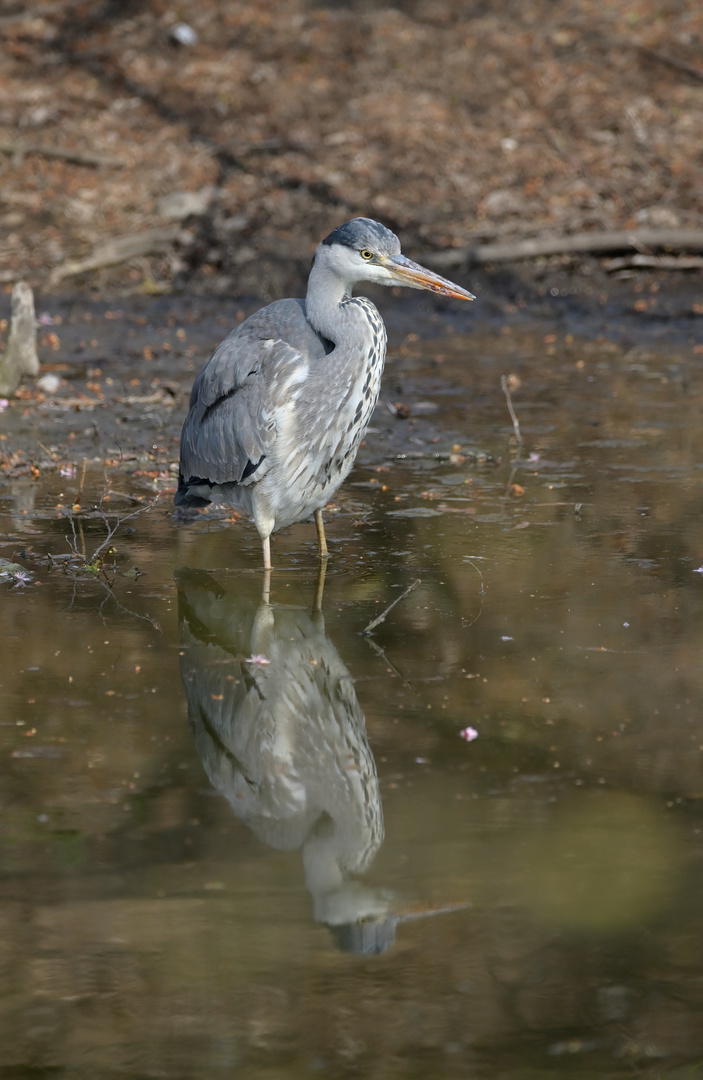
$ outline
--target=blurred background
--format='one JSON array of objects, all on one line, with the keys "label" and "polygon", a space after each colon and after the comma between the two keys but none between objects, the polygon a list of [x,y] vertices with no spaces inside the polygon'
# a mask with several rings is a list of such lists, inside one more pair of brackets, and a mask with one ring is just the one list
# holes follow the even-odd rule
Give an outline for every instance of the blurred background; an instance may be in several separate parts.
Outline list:
[{"label": "blurred background", "polygon": [[680,0],[582,0],[558,4],[548,0],[399,0],[392,4],[364,0],[181,0],[85,0],[22,4],[5,0],[0,17],[0,283],[25,277],[31,284],[55,289],[69,278],[94,288],[162,292],[184,283],[207,290],[272,297],[301,289],[315,243],[335,225],[356,214],[376,217],[400,233],[407,249],[417,255],[499,239],[639,227],[678,228],[699,226],[703,201],[703,7]]}]

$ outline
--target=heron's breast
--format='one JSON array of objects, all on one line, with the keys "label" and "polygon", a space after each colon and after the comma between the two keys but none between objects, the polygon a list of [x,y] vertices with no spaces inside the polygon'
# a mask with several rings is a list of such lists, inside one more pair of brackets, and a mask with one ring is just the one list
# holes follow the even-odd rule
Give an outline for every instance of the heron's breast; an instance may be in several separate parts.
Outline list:
[{"label": "heron's breast", "polygon": [[[386,351],[386,328],[372,304],[367,302],[369,310],[367,328],[362,346],[345,352],[344,359],[335,361],[334,351],[311,370],[307,385],[297,387],[293,398],[280,411],[277,421],[276,462],[260,485],[266,486],[277,528],[309,516],[331,498],[352,469],[357,452],[378,400]],[[268,491],[270,479],[275,477],[275,491]]]}]

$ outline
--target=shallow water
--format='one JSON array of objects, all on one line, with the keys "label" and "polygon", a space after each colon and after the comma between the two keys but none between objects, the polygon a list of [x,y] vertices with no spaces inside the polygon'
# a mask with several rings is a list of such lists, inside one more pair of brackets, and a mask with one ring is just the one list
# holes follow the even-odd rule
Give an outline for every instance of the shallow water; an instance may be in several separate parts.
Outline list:
[{"label": "shallow water", "polygon": [[[700,356],[580,341],[541,328],[399,343],[387,371],[383,401],[410,406],[404,421],[382,404],[354,472],[327,516],[331,552],[321,612],[313,610],[318,585],[313,526],[301,523],[275,538],[270,607],[263,603],[259,540],[251,525],[206,518],[186,527],[172,521],[169,496],[119,525],[99,576],[59,557],[76,549],[89,563],[111,527],[169,483],[165,471],[87,466],[84,479],[55,470],[7,478],[0,489],[0,555],[27,567],[29,583],[1,583],[0,765],[1,847],[0,1040],[4,1076],[390,1077],[691,1075],[703,1065],[703,664],[703,441]],[[160,430],[166,459],[183,410],[172,407]],[[524,445],[520,449],[499,380],[506,374]],[[418,580],[370,636],[363,629]]]}]

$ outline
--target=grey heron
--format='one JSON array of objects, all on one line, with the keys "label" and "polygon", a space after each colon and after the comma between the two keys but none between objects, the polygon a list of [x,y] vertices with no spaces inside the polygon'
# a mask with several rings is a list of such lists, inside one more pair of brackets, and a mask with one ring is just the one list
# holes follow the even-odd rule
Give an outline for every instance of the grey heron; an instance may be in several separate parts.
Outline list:
[{"label": "grey heron", "polygon": [[321,558],[328,554],[321,512],[350,472],[379,395],[386,350],[386,329],[376,306],[366,298],[352,294],[359,281],[406,286],[464,300],[476,299],[468,291],[403,256],[397,236],[383,225],[369,218],[356,218],[336,228],[318,245],[309,277],[306,299],[279,299],[250,316],[224,339],[195,380],[181,437],[179,486],[174,500],[177,506],[197,508],[213,503],[228,506],[252,516],[262,540],[264,567],[271,570],[270,533],[314,515]]}]

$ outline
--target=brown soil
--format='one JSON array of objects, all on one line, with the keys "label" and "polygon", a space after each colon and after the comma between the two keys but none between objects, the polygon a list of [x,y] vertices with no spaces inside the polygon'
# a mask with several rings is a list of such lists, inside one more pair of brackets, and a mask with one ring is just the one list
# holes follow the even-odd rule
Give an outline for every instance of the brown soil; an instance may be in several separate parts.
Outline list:
[{"label": "brown soil", "polygon": [[[407,251],[417,256],[482,240],[643,226],[701,227],[703,199],[703,7],[678,0],[662,5],[649,0],[494,0],[469,4],[453,0],[398,0],[386,3],[297,0],[203,0],[178,6],[163,0],[64,0],[26,5],[7,0],[0,20],[0,280],[9,286],[21,276],[43,291],[167,292],[174,288],[271,298],[300,288],[316,241],[339,222],[358,214],[377,217],[399,232]],[[115,266],[80,273],[75,270],[103,244],[126,236],[139,237]],[[172,34],[180,18],[197,34],[197,43],[177,45]]]}]

